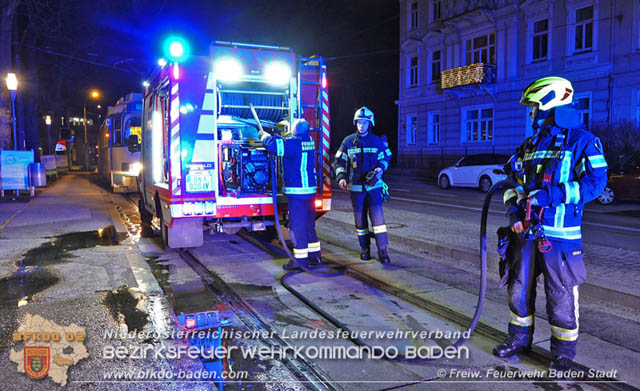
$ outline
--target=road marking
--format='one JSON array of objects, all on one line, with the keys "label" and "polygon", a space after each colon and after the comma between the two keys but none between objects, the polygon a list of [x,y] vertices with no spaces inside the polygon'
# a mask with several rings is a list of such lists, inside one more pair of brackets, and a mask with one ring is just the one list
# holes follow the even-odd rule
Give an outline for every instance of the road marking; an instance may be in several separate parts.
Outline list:
[{"label": "road marking", "polygon": [[33,198],[32,198],[27,205],[15,212],[1,225],[0,226],[0,230],[4,229],[14,218],[28,207],[29,207],[34,200]]},{"label": "road marking", "polygon": [[390,190],[395,191],[406,192],[410,192],[413,190],[406,189],[402,189],[394,188]]},{"label": "road marking", "polygon": [[427,194],[437,195],[438,196],[451,197],[455,198],[458,196],[454,194],[447,194],[435,192],[427,192]]},{"label": "road marking", "polygon": [[[451,207],[455,208],[462,209],[477,211],[482,211],[482,208],[464,206],[460,205],[454,205],[445,203],[430,201],[411,199],[399,197],[392,197],[392,200],[399,200],[434,205]],[[489,212],[495,213],[503,215],[506,212],[502,211],[498,211],[490,209],[489,208]]]},{"label": "road marking", "polygon": [[624,227],[611,225],[599,223],[583,222],[584,225],[589,225],[607,228],[630,231],[633,232],[640,232],[640,229],[631,227]]}]

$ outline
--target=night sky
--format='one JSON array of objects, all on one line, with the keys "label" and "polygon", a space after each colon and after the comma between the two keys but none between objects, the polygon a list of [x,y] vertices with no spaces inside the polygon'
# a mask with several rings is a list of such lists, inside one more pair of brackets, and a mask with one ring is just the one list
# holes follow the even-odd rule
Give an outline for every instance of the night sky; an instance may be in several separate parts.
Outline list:
[{"label": "night sky", "polygon": [[[114,104],[117,98],[133,90],[140,90],[142,81],[162,54],[162,43],[167,36],[180,35],[190,42],[192,54],[206,54],[210,43],[214,40],[267,44],[291,47],[297,54],[308,56],[315,54],[328,58],[332,129],[332,148],[336,148],[343,137],[354,130],[352,116],[356,108],[366,104],[375,112],[376,122],[375,133],[388,135],[393,143],[397,133],[397,109],[394,103],[398,95],[398,47],[399,3],[394,0],[353,0],[203,1],[157,1],[143,0],[117,1],[83,1],[49,2],[53,7],[62,6],[64,39],[48,34],[34,44],[33,50],[55,58],[74,68],[64,76],[75,88],[64,90],[64,99],[78,113],[88,91],[93,87],[103,91],[102,106]],[[40,104],[41,111],[46,110],[46,104]],[[50,53],[42,52],[44,46]],[[71,59],[63,56],[71,54]]]}]

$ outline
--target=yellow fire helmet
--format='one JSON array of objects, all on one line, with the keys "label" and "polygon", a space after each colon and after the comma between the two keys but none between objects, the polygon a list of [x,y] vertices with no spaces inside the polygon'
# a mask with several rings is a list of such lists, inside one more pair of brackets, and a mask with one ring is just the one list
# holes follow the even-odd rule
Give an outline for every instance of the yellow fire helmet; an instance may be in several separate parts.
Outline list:
[{"label": "yellow fire helmet", "polygon": [[537,105],[539,110],[547,111],[555,107],[570,104],[572,101],[574,90],[570,81],[561,77],[552,76],[537,80],[530,84],[524,91],[520,103],[524,105],[531,106]]}]

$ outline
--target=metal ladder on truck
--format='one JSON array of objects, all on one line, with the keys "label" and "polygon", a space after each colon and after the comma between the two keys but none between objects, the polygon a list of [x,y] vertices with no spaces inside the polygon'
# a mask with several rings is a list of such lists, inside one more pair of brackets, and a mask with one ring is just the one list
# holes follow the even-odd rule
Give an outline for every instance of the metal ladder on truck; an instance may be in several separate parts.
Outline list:
[{"label": "metal ladder on truck", "polygon": [[322,185],[319,191],[322,198],[331,198],[331,180],[330,137],[329,106],[326,64],[323,57],[298,57],[298,63],[300,100],[298,98],[298,112],[309,122],[311,135],[316,143],[316,161],[317,183]]}]

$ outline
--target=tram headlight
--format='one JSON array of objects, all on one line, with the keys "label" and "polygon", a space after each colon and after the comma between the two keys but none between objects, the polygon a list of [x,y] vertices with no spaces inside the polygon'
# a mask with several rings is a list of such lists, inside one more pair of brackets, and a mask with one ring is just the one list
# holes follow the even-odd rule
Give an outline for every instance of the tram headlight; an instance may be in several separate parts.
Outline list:
[{"label": "tram headlight", "polygon": [[138,176],[140,172],[142,169],[142,164],[139,162],[135,162],[129,166],[129,170],[128,172],[130,176]]},{"label": "tram headlight", "polygon": [[288,83],[291,76],[291,69],[286,63],[278,61],[270,63],[266,65],[264,72],[264,76],[267,81],[271,84],[276,85],[283,85]]},{"label": "tram headlight", "polygon": [[243,73],[243,68],[240,62],[234,58],[228,57],[229,58],[224,58],[216,62],[214,67],[214,71],[217,79],[225,81],[238,81],[242,77]]}]

